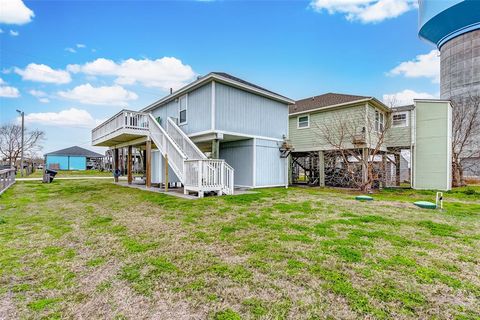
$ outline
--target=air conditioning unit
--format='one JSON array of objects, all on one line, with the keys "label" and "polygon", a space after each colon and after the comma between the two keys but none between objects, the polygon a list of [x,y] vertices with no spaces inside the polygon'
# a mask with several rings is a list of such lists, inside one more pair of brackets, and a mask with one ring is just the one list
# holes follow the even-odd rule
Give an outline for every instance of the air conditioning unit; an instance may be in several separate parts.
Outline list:
[{"label": "air conditioning unit", "polygon": [[366,139],[364,134],[356,134],[353,136],[352,143],[355,145],[365,144],[366,143]]}]

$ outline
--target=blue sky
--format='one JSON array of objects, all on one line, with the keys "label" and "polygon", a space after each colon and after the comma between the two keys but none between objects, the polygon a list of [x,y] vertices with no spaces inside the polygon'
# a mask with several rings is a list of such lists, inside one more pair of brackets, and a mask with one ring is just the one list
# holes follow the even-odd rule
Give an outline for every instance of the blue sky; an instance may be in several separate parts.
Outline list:
[{"label": "blue sky", "polygon": [[47,152],[74,145],[90,148],[90,129],[123,108],[137,110],[167,94],[170,87],[177,88],[210,71],[224,71],[294,99],[299,99],[328,92],[336,92],[374,96],[382,100],[393,101],[384,95],[395,95],[397,104],[408,103],[413,97],[424,98],[438,96],[439,61],[434,46],[419,39],[417,35],[418,23],[416,2],[409,0],[369,0],[257,1],[96,1],[36,1],[0,0],[3,9],[0,13],[0,124],[17,121],[16,108],[25,110],[28,128],[38,128],[47,132],[43,151]]}]

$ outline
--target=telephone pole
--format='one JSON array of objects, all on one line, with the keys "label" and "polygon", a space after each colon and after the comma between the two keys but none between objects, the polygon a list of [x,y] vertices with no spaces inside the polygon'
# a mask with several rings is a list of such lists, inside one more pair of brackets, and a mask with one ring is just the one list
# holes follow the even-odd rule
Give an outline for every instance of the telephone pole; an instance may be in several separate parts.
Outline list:
[{"label": "telephone pole", "polygon": [[23,176],[23,168],[24,150],[24,112],[17,109],[16,111],[20,114],[22,118],[21,123],[21,131],[22,129],[21,136],[21,155],[20,168],[20,173],[22,178]]}]

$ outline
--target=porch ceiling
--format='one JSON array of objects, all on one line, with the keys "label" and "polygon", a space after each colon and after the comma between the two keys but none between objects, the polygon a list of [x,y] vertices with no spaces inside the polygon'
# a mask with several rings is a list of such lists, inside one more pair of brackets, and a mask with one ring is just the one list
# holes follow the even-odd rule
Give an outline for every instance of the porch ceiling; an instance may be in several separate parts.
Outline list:
[{"label": "porch ceiling", "polygon": [[135,133],[118,132],[117,134],[113,133],[96,141],[92,142],[92,146],[97,146],[110,147],[126,143],[130,141],[134,142],[134,140],[148,136],[148,132],[143,134]]}]

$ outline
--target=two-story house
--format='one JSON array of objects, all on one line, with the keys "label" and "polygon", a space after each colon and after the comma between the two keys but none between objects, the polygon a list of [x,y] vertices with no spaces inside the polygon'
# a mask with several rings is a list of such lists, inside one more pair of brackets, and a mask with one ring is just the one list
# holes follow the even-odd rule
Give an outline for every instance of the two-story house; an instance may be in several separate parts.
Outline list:
[{"label": "two-story house", "polygon": [[[412,187],[420,189],[450,189],[451,163],[451,106],[448,101],[432,100],[415,100],[413,105],[391,108],[373,97],[331,93],[298,100],[289,110],[289,139],[294,148],[291,159],[291,183],[305,183],[323,186],[352,187],[357,181],[357,185],[367,180],[368,175],[376,177],[374,184],[388,186],[399,186],[402,181],[410,181]],[[409,161],[402,161],[407,154]],[[434,162],[434,157],[443,160]]]},{"label": "two-story house", "polygon": [[[114,150],[115,163],[118,163],[118,149],[127,147],[130,155],[133,146],[145,151],[146,172],[145,183],[148,188],[152,183],[165,184],[172,182],[182,182],[185,193],[196,192],[201,198],[205,192],[211,191],[221,194],[232,194],[234,187],[257,187],[284,186],[288,185],[288,164],[279,149],[288,136],[288,106],[295,102],[288,98],[228,74],[219,72],[212,72],[144,108],[138,112],[124,110],[92,130],[92,145],[97,146],[107,146]],[[128,176],[128,182],[132,183],[131,172]]]}]

